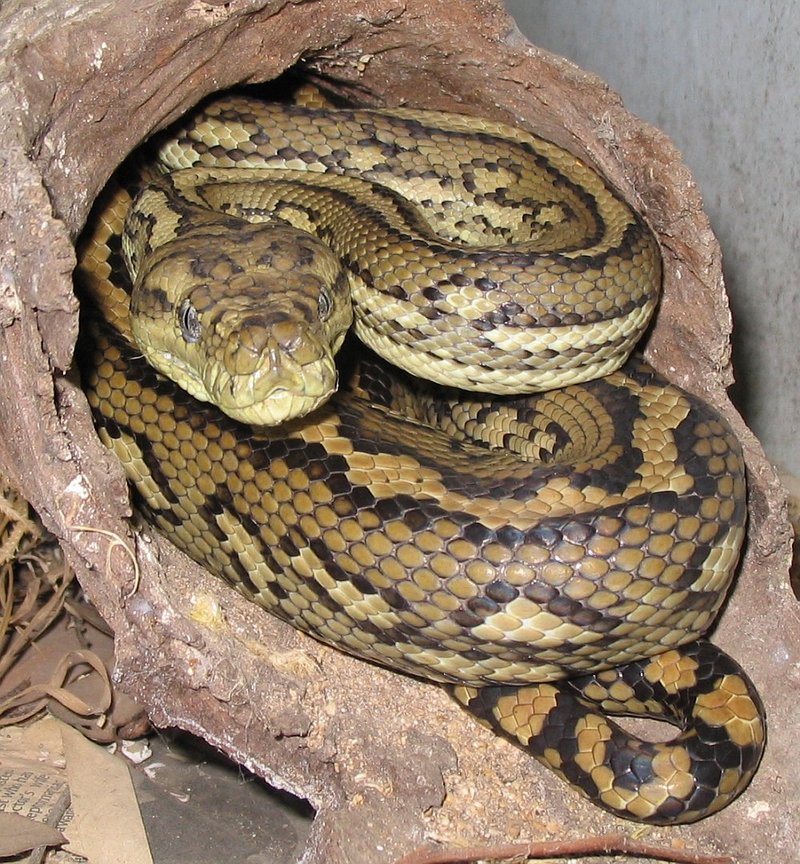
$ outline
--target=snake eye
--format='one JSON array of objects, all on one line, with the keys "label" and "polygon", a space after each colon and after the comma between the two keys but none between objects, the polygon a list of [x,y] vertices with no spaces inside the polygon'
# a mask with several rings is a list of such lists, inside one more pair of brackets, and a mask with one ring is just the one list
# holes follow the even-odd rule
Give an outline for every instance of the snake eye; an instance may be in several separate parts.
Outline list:
[{"label": "snake eye", "polygon": [[323,287],[320,292],[318,303],[318,313],[319,317],[322,322],[326,321],[332,312],[332,305],[333,307],[331,296],[328,290]]},{"label": "snake eye", "polygon": [[201,326],[198,313],[196,309],[190,300],[185,299],[181,304],[178,310],[179,323],[182,337],[188,343],[195,343],[200,340],[201,332]]}]

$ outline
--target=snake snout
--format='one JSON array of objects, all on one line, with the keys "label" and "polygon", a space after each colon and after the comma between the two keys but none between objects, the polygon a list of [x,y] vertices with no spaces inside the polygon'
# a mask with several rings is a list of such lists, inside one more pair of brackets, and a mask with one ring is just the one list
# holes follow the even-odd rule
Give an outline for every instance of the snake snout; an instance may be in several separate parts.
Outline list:
[{"label": "snake snout", "polygon": [[302,322],[282,319],[273,323],[267,322],[263,316],[243,321],[228,337],[225,360],[230,373],[237,376],[241,375],[266,374],[281,377],[290,369],[303,367],[318,361],[327,353],[322,343]]},{"label": "snake snout", "polygon": [[263,317],[259,316],[242,322],[225,337],[226,347],[224,358],[225,364],[232,376],[251,375],[264,365],[264,359],[270,350],[271,336],[269,327]]},{"label": "snake snout", "polygon": [[287,321],[276,324],[272,329],[272,336],[275,342],[280,346],[282,350],[290,354],[294,354],[301,347],[303,340],[303,334],[297,324]]},{"label": "snake snout", "polygon": [[331,350],[303,322],[277,315],[271,320],[262,313],[239,321],[225,336],[221,363],[209,365],[209,391],[213,391],[213,401],[228,414],[238,420],[259,425],[276,425],[286,420],[304,415],[315,408],[336,390],[337,375]]}]

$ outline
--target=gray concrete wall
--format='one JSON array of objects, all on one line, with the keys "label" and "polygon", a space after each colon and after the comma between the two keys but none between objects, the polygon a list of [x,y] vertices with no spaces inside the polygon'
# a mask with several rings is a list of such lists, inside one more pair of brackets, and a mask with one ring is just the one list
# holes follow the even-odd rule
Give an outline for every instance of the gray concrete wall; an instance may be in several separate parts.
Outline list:
[{"label": "gray concrete wall", "polygon": [[800,352],[800,175],[796,152],[800,143],[800,78],[797,61],[800,50],[800,3],[781,0],[525,0],[506,0],[506,6],[533,44],[563,55],[605,79],[623,98],[628,109],[664,130],[681,150],[702,191],[708,213],[723,250],[725,276],[734,316],[734,365],[737,382],[733,398],[774,462],[800,476],[800,385],[798,371]]}]

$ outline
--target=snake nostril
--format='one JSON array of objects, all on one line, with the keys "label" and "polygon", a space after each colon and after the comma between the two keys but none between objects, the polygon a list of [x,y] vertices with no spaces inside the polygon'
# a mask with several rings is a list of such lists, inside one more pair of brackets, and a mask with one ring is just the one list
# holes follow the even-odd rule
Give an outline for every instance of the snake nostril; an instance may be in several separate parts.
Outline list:
[{"label": "snake nostril", "polygon": [[302,343],[302,334],[296,324],[286,321],[275,324],[272,328],[272,337],[279,346],[288,353],[293,353],[299,348]]},{"label": "snake nostril", "polygon": [[269,324],[262,318],[241,322],[238,328],[230,333],[225,352],[227,360],[226,364],[233,373],[238,375],[251,374],[260,369],[271,369],[274,375],[295,362],[302,362],[307,352],[303,350],[307,342],[302,328],[295,322],[282,320]]}]

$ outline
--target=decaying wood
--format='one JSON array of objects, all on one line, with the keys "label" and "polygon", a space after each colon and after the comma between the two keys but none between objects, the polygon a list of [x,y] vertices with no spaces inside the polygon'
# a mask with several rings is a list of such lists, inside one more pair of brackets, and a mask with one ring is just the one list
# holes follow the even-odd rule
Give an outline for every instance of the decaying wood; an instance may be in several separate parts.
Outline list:
[{"label": "decaying wood", "polygon": [[[154,721],[193,730],[274,784],[310,800],[319,813],[303,861],[360,864],[389,861],[428,841],[513,842],[604,830],[614,821],[578,799],[534,763],[477,728],[434,687],[368,666],[319,646],[242,602],[148,532],[132,532],[122,471],[99,445],[71,367],[79,313],[71,285],[73,244],[97,192],[128,151],[209,93],[237,84],[269,81],[291,67],[325,80],[343,95],[362,104],[413,105],[478,113],[530,127],[592,161],[639,207],[662,240],[666,293],[646,350],[651,361],[674,380],[712,400],[731,418],[746,447],[750,475],[751,515],[748,549],[739,582],[716,638],[748,667],[770,711],[771,742],[763,767],[745,797],[719,816],[695,827],[654,832],[659,838],[710,851],[736,852],[738,861],[788,860],[798,845],[798,821],[782,814],[800,795],[785,767],[798,762],[791,698],[775,682],[797,680],[799,635],[787,583],[789,539],[781,491],[760,447],[727,401],[730,317],[722,283],[720,253],[691,177],[668,139],[630,115],[601,81],[525,42],[496,0],[165,0],[157,3],[116,0],[51,0],[35,4],[12,0],[0,8],[0,128],[4,179],[0,193],[0,467],[18,486],[60,540],[83,585],[117,634],[117,679],[147,707]],[[142,570],[135,585],[132,555]]]}]

